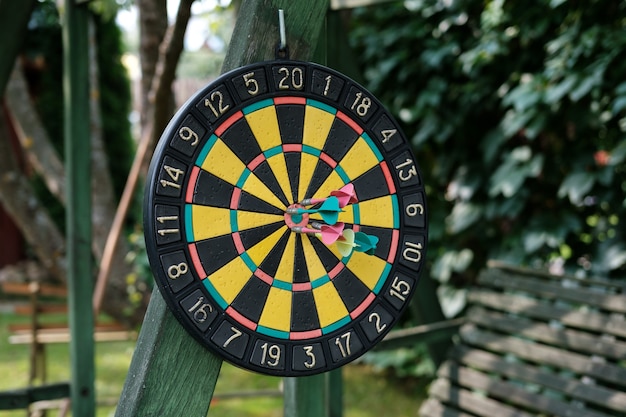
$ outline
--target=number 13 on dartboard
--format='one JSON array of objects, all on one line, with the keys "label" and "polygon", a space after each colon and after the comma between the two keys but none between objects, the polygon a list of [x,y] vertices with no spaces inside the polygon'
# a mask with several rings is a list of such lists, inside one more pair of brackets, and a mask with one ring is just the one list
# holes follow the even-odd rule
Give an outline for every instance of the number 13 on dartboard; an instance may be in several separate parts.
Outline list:
[{"label": "number 13 on dartboard", "polygon": [[302,376],[328,371],[347,364],[373,347],[391,330],[415,293],[427,252],[427,205],[418,160],[397,122],[372,93],[341,73],[320,65],[284,59],[247,65],[225,74],[198,91],[173,118],[161,138],[149,169],[144,208],[146,244],[151,267],[162,295],[182,326],[202,345],[236,365],[269,375]]}]

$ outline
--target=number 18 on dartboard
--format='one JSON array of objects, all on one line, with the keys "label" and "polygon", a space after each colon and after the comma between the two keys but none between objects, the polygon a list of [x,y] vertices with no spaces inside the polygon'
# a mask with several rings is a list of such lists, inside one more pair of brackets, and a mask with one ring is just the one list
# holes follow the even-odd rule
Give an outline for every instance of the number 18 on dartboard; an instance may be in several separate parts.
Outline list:
[{"label": "number 18 on dartboard", "polygon": [[145,235],[150,264],[161,292],[172,312],[194,339],[233,364],[262,373],[286,376],[310,375],[334,369],[359,357],[384,337],[408,305],[424,264],[427,241],[427,209],[421,173],[409,144],[395,120],[369,91],[340,73],[316,64],[285,59],[248,65],[223,75],[196,93],[172,119],[159,142],[150,167],[144,207]]}]

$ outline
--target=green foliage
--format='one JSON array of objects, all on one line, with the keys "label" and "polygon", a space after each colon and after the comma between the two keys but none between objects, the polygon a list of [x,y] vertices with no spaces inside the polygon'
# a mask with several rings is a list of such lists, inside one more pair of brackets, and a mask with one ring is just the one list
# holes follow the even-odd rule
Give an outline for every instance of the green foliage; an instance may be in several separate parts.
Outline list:
[{"label": "green foliage", "polygon": [[425,344],[419,344],[412,348],[405,348],[383,351],[371,351],[366,353],[359,361],[372,365],[375,371],[381,371],[388,368],[393,369],[396,376],[401,377],[432,377],[435,375],[436,367],[429,355]]},{"label": "green foliage", "polygon": [[109,166],[116,195],[121,195],[133,160],[135,146],[131,133],[131,126],[129,118],[132,103],[130,81],[126,69],[122,63],[122,56],[124,52],[122,45],[122,34],[114,19],[106,19],[99,16],[95,16],[97,32],[96,36],[98,51],[98,59],[103,138],[109,161]]},{"label": "green foliage", "polygon": [[[134,147],[128,117],[131,105],[130,82],[121,61],[122,50],[121,33],[113,20],[94,15],[98,53],[101,116],[102,120],[103,138],[108,156],[114,189],[117,195],[121,195],[133,157]],[[60,18],[54,1],[48,0],[38,2],[30,21],[23,54],[25,74],[41,120],[61,158],[63,158],[63,88],[62,84],[63,70],[63,57]],[[46,206],[50,208],[59,224],[63,223],[63,208],[36,182],[35,186],[41,190],[40,194]]]},{"label": "green foliage", "polygon": [[361,60],[369,88],[391,108],[412,140],[424,174],[429,203],[431,275],[451,285],[466,285],[490,257],[522,264],[563,264],[566,269],[581,269],[608,275],[625,273],[626,249],[623,220],[626,208],[626,140],[626,59],[626,3],[620,0],[586,1],[541,0],[531,3],[521,0],[408,0],[354,11],[351,41]]}]

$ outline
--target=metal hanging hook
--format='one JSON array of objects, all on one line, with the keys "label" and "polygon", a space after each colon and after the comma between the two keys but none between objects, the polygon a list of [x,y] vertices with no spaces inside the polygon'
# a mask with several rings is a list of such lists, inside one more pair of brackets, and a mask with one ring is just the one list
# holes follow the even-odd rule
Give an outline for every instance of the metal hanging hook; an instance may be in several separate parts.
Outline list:
[{"label": "metal hanging hook", "polygon": [[285,27],[284,12],[283,8],[278,10],[279,16],[279,20],[280,42],[280,49],[282,49],[286,48],[286,32]]},{"label": "metal hanging hook", "polygon": [[289,59],[289,54],[286,37],[286,32],[284,16],[284,12],[283,8],[278,10],[279,24],[279,32],[280,38],[279,43],[276,49],[276,59]]}]

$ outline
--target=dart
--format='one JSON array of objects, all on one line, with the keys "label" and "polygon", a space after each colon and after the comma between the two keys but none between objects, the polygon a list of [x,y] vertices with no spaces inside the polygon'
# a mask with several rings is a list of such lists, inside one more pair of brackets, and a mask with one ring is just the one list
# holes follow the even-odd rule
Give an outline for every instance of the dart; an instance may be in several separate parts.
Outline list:
[{"label": "dart", "polygon": [[339,201],[339,206],[343,208],[344,207],[350,204],[353,204],[358,202],[354,189],[354,185],[352,183],[348,183],[338,190],[330,192],[331,196],[335,196]]},{"label": "dart", "polygon": [[287,209],[287,213],[292,214],[301,214],[303,213],[320,214],[324,222],[330,225],[334,225],[338,220],[339,212],[343,212],[340,207],[338,198],[333,196],[328,198],[323,201],[319,208],[307,209],[295,207],[291,207]]},{"label": "dart", "polygon": [[333,225],[329,225],[317,223],[313,223],[312,226],[314,228],[310,228],[299,226],[293,227],[292,230],[298,233],[305,233],[314,234],[321,238],[322,242],[327,245],[330,245],[336,242],[338,238],[342,236],[342,232],[344,231],[344,223],[339,222]]},{"label": "dart", "polygon": [[342,233],[341,238],[336,241],[336,245],[339,252],[342,256],[346,257],[350,255],[356,246],[354,242],[355,238],[355,232],[351,229],[345,229]]},{"label": "dart", "polygon": [[377,236],[368,235],[362,232],[355,232],[350,229],[345,229],[342,234],[342,235],[336,242],[337,248],[342,256],[349,256],[353,250],[359,252],[363,252],[369,255],[374,255],[379,240]]},{"label": "dart", "polygon": [[370,255],[374,254],[379,240],[377,236],[368,235],[362,232],[356,232],[354,237],[355,243],[355,250],[359,252],[363,252]]},{"label": "dart", "polygon": [[343,187],[338,190],[331,191],[331,197],[320,199],[310,198],[302,200],[300,204],[304,206],[309,206],[317,204],[322,203],[333,197],[337,198],[339,203],[339,207],[342,208],[350,204],[358,203],[358,200],[354,191],[354,185],[350,183],[343,186]]}]

